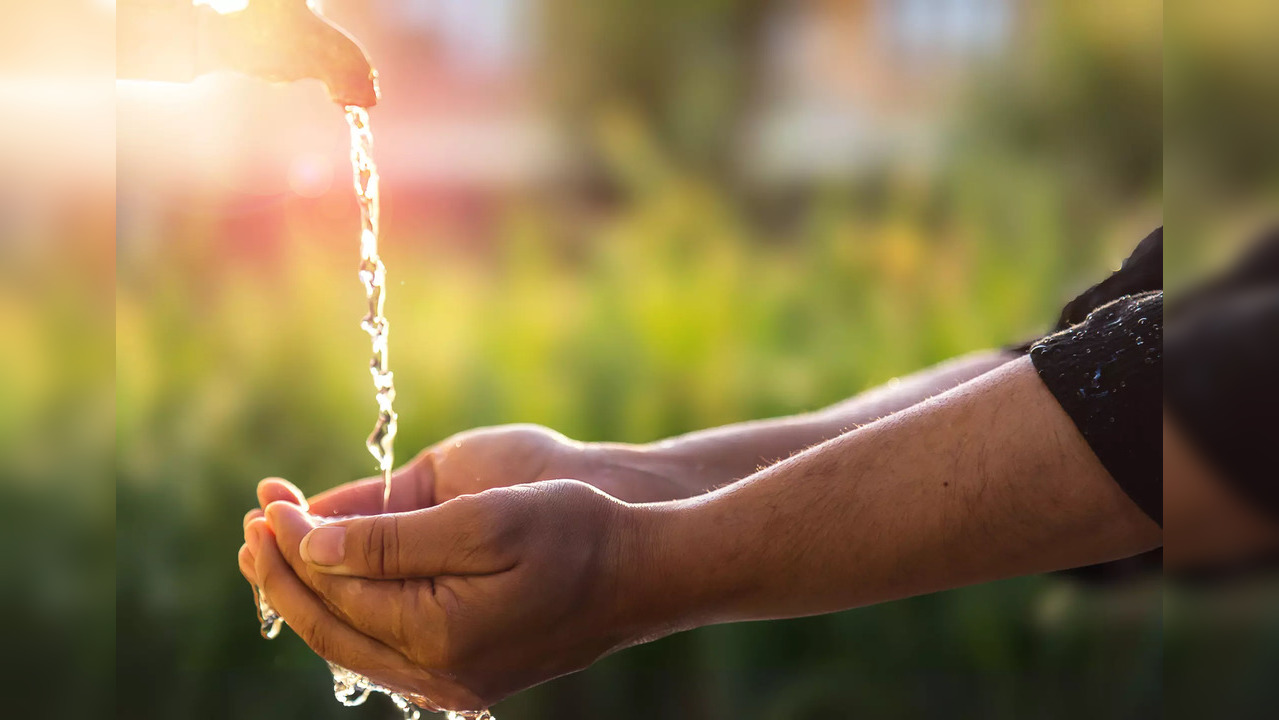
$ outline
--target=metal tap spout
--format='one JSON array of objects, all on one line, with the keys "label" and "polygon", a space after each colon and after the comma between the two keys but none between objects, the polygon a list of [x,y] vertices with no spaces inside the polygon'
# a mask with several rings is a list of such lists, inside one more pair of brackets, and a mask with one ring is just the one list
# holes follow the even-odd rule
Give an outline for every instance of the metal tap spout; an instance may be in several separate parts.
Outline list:
[{"label": "metal tap spout", "polygon": [[305,0],[252,0],[247,8],[239,12],[223,15],[208,11],[201,16],[199,57],[209,70],[223,67],[258,76],[271,81],[293,81],[301,79],[318,79],[324,83],[332,99],[341,105],[372,106],[379,100],[376,74],[364,50],[354,38],[313,11]]},{"label": "metal tap spout", "polygon": [[376,73],[362,47],[350,35],[315,12],[305,0],[251,0],[245,9],[223,15],[206,6],[195,7],[192,0],[117,0],[117,76],[122,79],[188,81],[208,72],[231,70],[278,82],[316,78],[325,84],[332,99],[340,105],[370,107],[377,103],[379,96]]}]

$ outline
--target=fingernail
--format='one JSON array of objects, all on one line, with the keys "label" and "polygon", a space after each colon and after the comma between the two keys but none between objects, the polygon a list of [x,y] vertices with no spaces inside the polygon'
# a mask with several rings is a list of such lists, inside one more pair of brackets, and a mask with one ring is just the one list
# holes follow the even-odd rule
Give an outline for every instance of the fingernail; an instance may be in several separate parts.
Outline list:
[{"label": "fingernail", "polygon": [[309,504],[305,496],[297,486],[286,480],[281,479],[281,481],[285,486],[293,497],[297,505],[305,511],[309,508]]},{"label": "fingernail", "polygon": [[333,566],[340,565],[344,559],[344,543],[346,532],[346,527],[333,525],[319,527],[312,530],[304,537],[300,547],[300,553],[303,559],[307,562],[323,566]]}]

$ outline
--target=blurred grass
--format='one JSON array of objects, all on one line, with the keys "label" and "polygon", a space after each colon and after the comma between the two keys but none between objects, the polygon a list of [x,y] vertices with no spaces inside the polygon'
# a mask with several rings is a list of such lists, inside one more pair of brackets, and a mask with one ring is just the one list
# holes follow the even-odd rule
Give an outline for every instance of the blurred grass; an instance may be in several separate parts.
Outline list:
[{"label": "blurred grass", "polygon": [[[401,459],[456,431],[490,423],[540,422],[583,440],[646,441],[717,424],[812,409],[962,352],[1017,342],[1051,325],[1063,301],[1113,268],[1159,219],[1159,79],[1146,54],[1150,23],[1130,23],[1127,44],[1086,13],[1069,32],[1051,33],[1025,77],[1003,78],[971,108],[956,151],[939,173],[889,167],[876,178],[873,196],[855,182],[806,187],[796,221],[771,230],[754,222],[747,204],[689,164],[659,154],[644,112],[601,114],[603,154],[625,201],[567,243],[556,207],[533,197],[506,197],[482,251],[396,221],[397,188],[387,186],[386,257],[390,274],[391,361],[399,389]],[[348,711],[330,700],[323,666],[293,635],[271,644],[258,639],[249,590],[235,566],[242,516],[259,478],[280,474],[310,493],[372,472],[362,443],[374,414],[367,372],[367,341],[357,327],[363,293],[355,277],[356,215],[330,214],[316,201],[282,198],[245,210],[240,222],[274,227],[269,245],[247,247],[207,214],[167,208],[152,237],[121,238],[116,310],[118,712],[128,718],[389,718],[385,703]],[[502,720],[561,717],[778,719],[803,717],[954,718],[1150,717],[1160,709],[1160,613],[1158,588],[1095,589],[1052,578],[1025,578],[807,620],[702,629],[618,654],[587,671],[523,694],[496,708]],[[1118,95],[1131,104],[1119,129],[1091,117]]]},{"label": "blurred grass", "polygon": [[[1046,326],[1078,283],[1064,267],[1101,274],[1133,239],[1083,244],[1061,235],[1062,213],[1049,188],[1019,181],[996,220],[982,206],[957,207],[953,221],[928,225],[907,208],[865,218],[852,205],[815,201],[808,220],[792,238],[753,238],[708,187],[674,179],[604,226],[571,262],[555,257],[544,220],[534,206],[508,209],[494,258],[406,249],[430,241],[389,235],[386,253],[393,285],[388,305],[401,417],[400,457],[463,428],[501,422],[540,422],[582,439],[645,441],[702,427],[819,407],[903,373],[964,352],[1017,341]],[[372,414],[363,338],[356,325],[361,299],[348,255],[317,245],[301,207],[281,255],[270,267],[219,259],[216,237],[165,244],[156,261],[120,285],[117,306],[118,535],[121,654],[119,673],[157,680],[148,692],[122,700],[136,715],[196,717],[360,717],[328,701],[322,666],[295,639],[267,645],[256,638],[249,592],[235,568],[240,516],[252,502],[256,479],[281,474],[311,493],[371,471],[362,443]],[[700,631],[623,654],[586,673],[511,701],[506,717],[664,717],[696,707],[707,718],[790,718],[824,710],[835,717],[1067,716],[1066,707],[1120,717],[1157,697],[1158,605],[1119,618],[1107,598],[1033,578],[806,621]]]}]

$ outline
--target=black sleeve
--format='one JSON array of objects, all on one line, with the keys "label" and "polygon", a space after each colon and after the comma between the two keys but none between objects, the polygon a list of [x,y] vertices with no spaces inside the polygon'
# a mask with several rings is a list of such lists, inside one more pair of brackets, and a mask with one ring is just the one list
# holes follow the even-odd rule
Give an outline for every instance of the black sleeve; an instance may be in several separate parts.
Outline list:
[{"label": "black sleeve", "polygon": [[1108,472],[1131,499],[1151,518],[1162,525],[1162,419],[1163,295],[1162,290],[1121,298],[1093,310],[1079,323],[1036,342],[1029,354],[1040,377],[1068,415]]},{"label": "black sleeve", "polygon": [[[1104,305],[1124,297],[1163,289],[1163,227],[1158,227],[1142,240],[1120,268],[1105,279],[1089,288],[1065,305],[1052,331],[1059,332],[1084,321],[1091,312]],[[1038,342],[1038,338],[1008,348],[1016,352],[1025,353]]]},{"label": "black sleeve", "polygon": [[1163,289],[1163,227],[1159,227],[1142,240],[1120,268],[1104,280],[1081,294],[1064,307],[1055,329],[1060,331],[1084,321],[1092,311],[1119,298]]},{"label": "black sleeve", "polygon": [[1187,432],[1190,441],[1223,476],[1241,497],[1279,521],[1279,467],[1274,450],[1279,439],[1279,281],[1267,287],[1259,284],[1235,293],[1213,293],[1213,299],[1172,315],[1167,339],[1166,398],[1170,412]]}]

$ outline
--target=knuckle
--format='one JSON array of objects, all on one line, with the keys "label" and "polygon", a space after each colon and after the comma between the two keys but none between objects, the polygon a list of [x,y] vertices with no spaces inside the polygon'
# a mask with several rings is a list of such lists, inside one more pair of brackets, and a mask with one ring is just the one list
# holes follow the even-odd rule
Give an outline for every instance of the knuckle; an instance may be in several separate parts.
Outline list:
[{"label": "knuckle", "polygon": [[372,518],[363,548],[363,562],[370,572],[379,576],[399,573],[398,521],[390,515]]},{"label": "knuckle", "polygon": [[526,488],[515,488],[511,493],[505,493],[482,512],[476,513],[473,519],[476,529],[481,531],[481,535],[489,536],[480,538],[480,542],[489,541],[502,548],[507,548],[520,542],[526,533],[528,520],[527,503],[520,501],[530,490]]},{"label": "knuckle", "polygon": [[455,531],[448,554],[448,563],[460,566],[483,568],[490,571],[504,568],[513,563],[527,534],[527,516],[524,506],[517,497],[525,491],[521,488],[508,488],[479,495],[459,498],[453,502],[459,503]]},{"label": "knuckle", "polygon": [[383,575],[388,573],[399,576],[405,568],[405,564],[401,561],[404,548],[401,542],[400,529],[400,522],[398,516],[392,516],[384,523],[383,552]]}]

